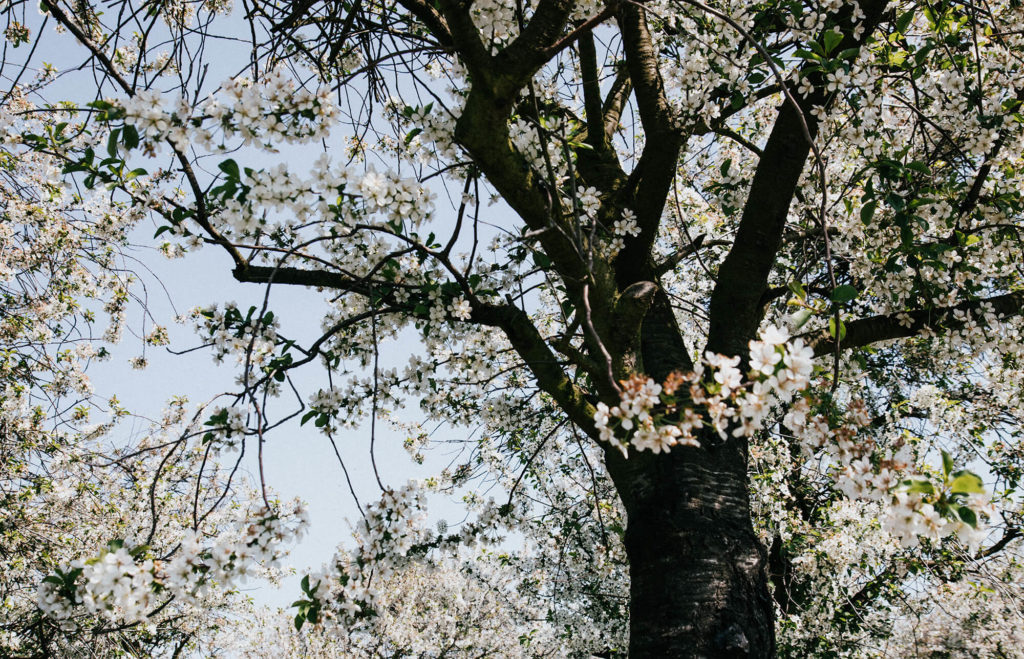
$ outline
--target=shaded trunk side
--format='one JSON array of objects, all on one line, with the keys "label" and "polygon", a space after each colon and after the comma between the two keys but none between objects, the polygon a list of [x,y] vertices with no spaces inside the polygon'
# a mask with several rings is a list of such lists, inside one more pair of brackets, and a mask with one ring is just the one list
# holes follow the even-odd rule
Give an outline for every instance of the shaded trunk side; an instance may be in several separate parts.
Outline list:
[{"label": "shaded trunk side", "polygon": [[737,440],[714,444],[718,437],[704,439],[714,448],[678,448],[668,455],[633,454],[627,459],[608,453],[608,465],[627,510],[626,550],[630,564],[630,657],[774,657],[774,606],[768,589],[767,556],[752,528],[743,444]]}]

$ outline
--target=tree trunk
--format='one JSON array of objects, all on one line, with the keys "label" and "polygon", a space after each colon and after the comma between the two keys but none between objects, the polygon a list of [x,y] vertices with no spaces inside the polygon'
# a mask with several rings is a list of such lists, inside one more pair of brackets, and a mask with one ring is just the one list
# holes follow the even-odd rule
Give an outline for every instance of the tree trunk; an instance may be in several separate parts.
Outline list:
[{"label": "tree trunk", "polygon": [[609,451],[608,465],[627,510],[626,549],[630,565],[630,658],[703,657],[773,657],[775,652],[774,611],[768,587],[766,554],[751,525],[744,441],[738,440],[723,442],[716,437],[705,437],[705,448],[677,448],[668,454],[632,453],[628,459]]}]

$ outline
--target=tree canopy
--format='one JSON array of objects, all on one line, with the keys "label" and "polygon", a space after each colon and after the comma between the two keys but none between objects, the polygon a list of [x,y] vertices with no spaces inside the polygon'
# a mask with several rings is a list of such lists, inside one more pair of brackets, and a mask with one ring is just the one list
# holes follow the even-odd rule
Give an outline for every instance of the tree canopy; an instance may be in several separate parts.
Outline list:
[{"label": "tree canopy", "polygon": [[[433,0],[76,2],[7,3],[2,134],[0,471],[3,652],[15,656],[86,653],[265,653],[278,646],[297,656],[1018,656],[1022,647],[1020,497],[1022,470],[1021,249],[1024,130],[1024,10],[1016,0],[764,0]],[[186,318],[216,361],[235,361],[239,380],[229,402],[195,408],[177,400],[142,438],[119,439],[117,422],[91,426],[85,367],[118,339],[133,286],[123,255],[147,221],[167,256],[214,249],[227,258],[223,277],[266,288],[262,305],[199,307]],[[373,457],[379,422],[401,426],[412,461],[422,462],[433,437],[460,444],[458,459],[438,474],[400,485],[373,459],[380,500],[356,502],[363,517],[322,570],[306,576],[286,620],[253,610],[235,590],[253,571],[271,575],[286,543],[303,529],[302,505],[278,501],[262,475],[263,448],[300,424],[317,428],[338,450],[340,480],[348,478],[338,432],[359,425]],[[323,305],[302,318],[279,318],[273,296],[291,286],[319,291]],[[430,527],[425,520],[430,499],[446,495],[465,504],[466,518]],[[304,391],[297,373],[320,368],[326,386]],[[62,71],[46,63],[54,44],[76,61]],[[255,456],[258,479],[244,484],[238,467]],[[321,329],[312,341],[289,335],[296,323]],[[144,336],[154,348],[167,342],[159,326]]]}]

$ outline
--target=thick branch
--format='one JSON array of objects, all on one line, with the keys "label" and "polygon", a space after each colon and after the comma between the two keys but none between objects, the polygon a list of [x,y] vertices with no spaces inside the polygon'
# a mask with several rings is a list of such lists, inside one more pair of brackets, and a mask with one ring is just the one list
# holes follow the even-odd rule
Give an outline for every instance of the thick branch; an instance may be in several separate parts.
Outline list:
[{"label": "thick branch", "polygon": [[556,43],[546,50],[545,55],[546,59],[550,59],[579,39],[591,34],[594,29],[614,15],[616,10],[613,2],[607,6],[600,12],[579,25],[568,34],[563,37]]},{"label": "thick branch", "polygon": [[622,3],[618,17],[629,74],[634,90],[645,139],[645,145],[639,161],[629,180],[635,211],[641,234],[628,240],[616,259],[616,274],[620,289],[638,281],[650,279],[651,249],[654,244],[682,145],[682,136],[676,125],[675,117],[667,98],[658,63],[659,57],[648,28],[646,10],[634,3]]},{"label": "thick branch", "polygon": [[632,86],[629,76],[628,70],[625,66],[621,66],[618,71],[606,98],[602,109],[605,120],[604,128],[606,141],[610,141],[619,127],[619,123],[627,102],[632,91]]},{"label": "thick branch", "polygon": [[599,77],[599,68],[595,43],[593,35],[587,34],[580,39],[579,46],[580,65],[584,99],[586,126],[586,141],[594,150],[602,151],[607,148],[607,139],[604,127],[604,114],[601,97]]},{"label": "thick branch", "polygon": [[[814,90],[794,103],[788,100],[782,104],[751,184],[733,246],[720,268],[717,282],[711,297],[708,349],[714,352],[732,355],[743,354],[746,344],[755,334],[762,315],[761,300],[780,245],[788,211],[818,130],[818,124],[809,113],[814,106],[827,107],[831,99],[824,89],[824,79],[819,73],[805,72],[805,76],[816,85]],[[887,3],[883,0],[860,3],[866,17],[861,24],[860,36],[856,38],[851,9],[845,9],[838,22],[844,36],[837,48],[837,52],[860,47],[877,28]]]},{"label": "thick branch", "polygon": [[[580,38],[578,46],[584,97],[585,125],[580,137],[592,148],[576,150],[578,171],[586,185],[592,185],[613,196],[624,187],[627,177],[613,149],[608,147],[611,136],[606,128],[607,120],[605,110],[606,105],[602,102],[599,77],[600,71],[594,37],[589,33]],[[614,108],[614,122],[617,126],[620,109]]]},{"label": "thick branch", "polygon": [[498,306],[474,306],[471,319],[480,323],[500,327],[518,354],[533,374],[540,389],[549,394],[572,421],[591,437],[596,439],[593,418],[594,408],[584,395],[583,391],[575,385],[562,368],[558,359],[525,312],[512,304]]},{"label": "thick branch", "polygon": [[442,16],[433,8],[432,4],[421,0],[398,0],[398,4],[406,9],[425,25],[438,42],[445,46],[453,45],[453,39],[447,24]]},{"label": "thick branch", "polygon": [[570,15],[575,3],[571,0],[540,0],[529,22],[515,40],[494,57],[494,65],[498,70],[507,72],[515,79],[514,86],[518,89],[557,52],[548,52],[558,41],[564,32]]},{"label": "thick branch", "polygon": [[680,329],[669,296],[660,286],[655,294],[650,308],[647,312],[641,330],[642,372],[660,382],[670,373],[676,370],[686,372],[693,370],[693,363]]},{"label": "thick branch", "polygon": [[[492,59],[478,32],[469,14],[469,6],[455,0],[440,0],[436,4],[440,6],[444,22],[451,37],[451,43],[474,77],[475,82],[490,81],[491,77],[491,65]],[[404,0],[413,4],[421,4],[413,0]]]},{"label": "thick branch", "polygon": [[622,4],[617,17],[622,37],[627,67],[635,91],[640,119],[649,142],[653,136],[677,132],[673,113],[667,98],[658,63],[659,58],[647,25],[646,9],[634,3],[628,2]]},{"label": "thick branch", "polygon": [[671,271],[680,263],[690,256],[695,254],[702,249],[719,246],[727,246],[731,244],[729,240],[716,239],[708,241],[704,240],[705,236],[702,234],[695,239],[691,244],[678,250],[666,258],[662,263],[657,265],[655,269],[655,275],[659,277]]},{"label": "thick branch", "polygon": [[349,277],[339,273],[322,270],[307,270],[298,268],[245,265],[236,268],[231,272],[237,281],[245,283],[267,283],[304,286],[318,288],[327,288],[366,295],[371,295],[371,285],[366,281]]},{"label": "thick branch", "polygon": [[[524,311],[512,304],[494,305],[477,302],[472,307],[470,322],[500,328],[537,380],[538,386],[551,396],[576,424],[591,437],[594,433],[593,418],[594,409],[561,367],[559,360]],[[366,295],[373,294],[373,283],[331,272],[293,268],[277,268],[266,266],[249,266],[233,270],[233,275],[238,281],[250,283],[269,283],[326,288]]]},{"label": "thick branch", "polygon": [[583,258],[552,213],[556,193],[534,171],[512,144],[508,135],[507,118],[511,108],[496,100],[484,87],[474,85],[456,127],[455,136],[490,182],[537,236],[546,254],[552,261],[557,271],[570,282],[583,280],[586,275]]},{"label": "thick branch", "polygon": [[[1020,315],[1024,312],[1024,292],[1016,292],[986,299],[966,302],[950,307],[917,310],[899,314],[880,315],[856,320],[846,323],[846,334],[840,344],[843,349],[861,347],[882,341],[916,336],[924,331],[939,333],[964,327],[967,322],[990,310],[1001,318]],[[834,338],[824,329],[801,335],[805,342],[814,349],[816,357],[835,351]]]}]

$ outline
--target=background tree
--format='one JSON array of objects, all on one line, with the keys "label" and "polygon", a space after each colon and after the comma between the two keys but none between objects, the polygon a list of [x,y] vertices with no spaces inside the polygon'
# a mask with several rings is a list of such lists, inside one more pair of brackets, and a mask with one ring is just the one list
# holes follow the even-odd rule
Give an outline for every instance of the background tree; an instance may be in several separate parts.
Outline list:
[{"label": "background tree", "polygon": [[[248,570],[276,579],[269,565],[257,569],[242,558],[229,565],[185,549],[192,544],[200,554],[211,549],[203,535],[220,534],[214,549],[245,545],[253,536],[246,528],[263,504],[249,487],[233,485],[210,451],[188,443],[197,426],[185,399],[173,399],[157,420],[131,415],[116,398],[99,400],[85,371],[92,362],[106,360],[128,324],[128,312],[138,288],[129,265],[127,231],[140,218],[140,209],[97,196],[84,200],[51,177],[62,165],[44,153],[16,153],[0,147],[3,222],[0,226],[0,270],[3,274],[0,365],[0,578],[0,655],[7,657],[177,655],[211,641],[218,616],[248,606],[231,586],[237,571]],[[28,97],[51,81],[47,72],[5,98],[9,131],[51,133],[57,129],[48,114],[38,114]],[[153,568],[160,560],[181,563],[183,559],[208,568],[220,566],[216,587],[200,578],[183,590],[167,580],[154,589]],[[143,347],[166,344],[166,328],[149,326]],[[232,505],[221,505],[226,486],[232,488]],[[79,607],[73,612],[65,607],[69,595]],[[79,590],[73,584],[81,578],[90,581]]]},{"label": "background tree", "polygon": [[[456,494],[491,478],[508,495],[495,503],[469,495],[473,517],[456,530],[427,531],[415,520],[423,504],[416,487],[386,488],[357,529],[357,543],[306,583],[295,623],[318,622],[342,635],[383,621],[374,577],[442,561],[465,542],[499,543],[504,528],[544,541],[503,562],[521,571],[518,594],[550,603],[537,629],[553,626],[572,653],[622,653],[626,567],[630,656],[723,656],[854,652],[919,651],[904,623],[944,599],[926,588],[932,583],[970,609],[970,583],[996,591],[984,614],[951,617],[1011,629],[1018,545],[1020,282],[1021,11],[1016,2],[640,2],[355,1],[247,5],[226,20],[222,3],[116,4],[103,8],[46,1],[42,12],[86,51],[100,91],[92,102],[52,108],[51,131],[8,131],[9,141],[62,160],[69,180],[154,213],[178,250],[212,244],[227,253],[239,282],[320,288],[326,295],[321,337],[304,345],[283,335],[269,306],[199,310],[195,323],[220,357],[237,353],[242,371],[236,404],[209,419],[261,448],[294,368],[316,361],[326,366],[330,383],[291,413],[331,434],[344,424],[418,399],[428,418],[470,427],[467,459],[425,486]],[[391,338],[420,335],[423,347],[403,371],[379,347]],[[266,161],[278,149],[297,154],[324,151],[312,165]],[[8,38],[24,42],[23,24],[11,11]],[[412,432],[408,444],[415,455],[426,434]],[[1000,635],[994,651],[1013,652]]]}]

